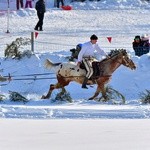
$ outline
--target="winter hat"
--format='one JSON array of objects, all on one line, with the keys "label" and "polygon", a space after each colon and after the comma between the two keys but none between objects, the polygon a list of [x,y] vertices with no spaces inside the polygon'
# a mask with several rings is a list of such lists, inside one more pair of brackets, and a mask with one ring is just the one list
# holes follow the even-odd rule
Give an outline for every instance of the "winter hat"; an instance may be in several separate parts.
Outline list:
[{"label": "winter hat", "polygon": [[98,37],[94,34],[89,38],[92,40],[98,40]]},{"label": "winter hat", "polygon": [[141,39],[139,35],[138,35],[136,36],[135,36],[134,40],[139,39],[140,40]]},{"label": "winter hat", "polygon": [[148,34],[143,34],[141,37],[142,41],[146,41],[150,39],[149,38]]}]

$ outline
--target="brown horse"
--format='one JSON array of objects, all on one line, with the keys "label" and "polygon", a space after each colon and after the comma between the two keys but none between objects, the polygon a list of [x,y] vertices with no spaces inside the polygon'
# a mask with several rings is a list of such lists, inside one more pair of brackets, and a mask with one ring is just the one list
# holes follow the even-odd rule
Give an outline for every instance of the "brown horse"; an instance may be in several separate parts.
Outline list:
[{"label": "brown horse", "polygon": [[[134,63],[129,57],[125,49],[120,49],[118,50],[111,51],[110,55],[109,53],[110,58],[107,58],[99,62],[97,68],[99,68],[101,73],[97,76],[95,76],[91,79],[89,79],[87,84],[90,85],[97,84],[97,89],[94,95],[90,98],[89,99],[91,100],[97,97],[101,91],[103,99],[107,99],[106,98],[105,84],[108,83],[114,71],[121,65],[123,65],[133,70],[137,68],[136,67]],[[57,77],[58,83],[54,85],[52,84],[51,83],[50,88],[46,96],[44,96],[43,94],[42,99],[47,99],[50,97],[53,90],[61,88],[62,90],[62,94],[66,92],[65,88],[64,87],[68,85],[70,82],[74,81],[78,83],[82,84],[83,81],[86,74],[86,70],[84,69],[79,68],[74,62],[60,63],[55,64],[51,62],[51,61],[47,59],[45,63],[45,67],[51,69],[49,68],[53,68],[56,73]]]}]

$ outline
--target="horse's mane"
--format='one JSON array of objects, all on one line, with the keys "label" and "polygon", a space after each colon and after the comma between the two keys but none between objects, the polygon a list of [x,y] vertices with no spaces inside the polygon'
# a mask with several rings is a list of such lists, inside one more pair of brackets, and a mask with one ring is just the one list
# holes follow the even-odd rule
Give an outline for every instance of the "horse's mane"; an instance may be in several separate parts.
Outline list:
[{"label": "horse's mane", "polygon": [[109,54],[107,55],[110,57],[112,57],[119,54],[120,53],[126,54],[126,52],[127,54],[126,49],[114,49],[116,50],[111,50]]},{"label": "horse's mane", "polygon": [[127,54],[126,49],[114,49],[116,50],[111,50],[109,54],[108,55],[110,58],[106,58],[100,61],[101,62],[103,62],[117,55],[120,53]]}]

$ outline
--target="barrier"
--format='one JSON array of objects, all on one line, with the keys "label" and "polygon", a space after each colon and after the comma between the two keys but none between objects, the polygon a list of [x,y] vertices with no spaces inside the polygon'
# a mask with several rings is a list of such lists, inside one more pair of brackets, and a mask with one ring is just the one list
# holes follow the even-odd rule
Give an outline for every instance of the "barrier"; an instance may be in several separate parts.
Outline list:
[{"label": "barrier", "polygon": [[[89,37],[90,33],[86,33],[88,34],[86,35],[82,33],[64,33],[40,32],[34,32],[30,34],[35,37],[34,38],[34,39],[32,47],[32,51],[39,52],[50,52],[67,51],[65,50],[70,51],[70,49],[76,48],[76,45],[80,43],[83,43],[89,40]],[[109,51],[113,49],[117,49],[121,48],[126,49],[133,50],[132,45],[132,43],[135,35],[131,35],[127,37],[122,35],[114,37],[106,36],[100,36],[98,42],[101,48],[109,52]],[[110,39],[111,37],[111,41]]]},{"label": "barrier", "polygon": [[[38,31],[40,32],[26,32],[21,34],[21,37],[24,37],[31,38],[31,45],[23,46],[24,47],[20,50],[30,50],[36,53],[46,53],[53,52],[56,54],[61,54],[62,51],[66,51],[69,52],[70,50],[71,49],[76,48],[76,44],[77,46],[80,42],[81,44],[89,40],[91,33],[87,32],[88,33],[82,32],[78,33],[74,32],[70,32],[66,33],[62,32],[62,33],[54,31],[55,32],[50,31],[52,32],[41,31],[43,32]],[[103,49],[107,52],[108,52],[113,49],[122,49],[120,48],[126,49],[132,52],[134,52],[133,48],[132,47],[132,43],[136,34],[135,32],[135,34],[131,34],[127,36],[128,35],[125,36],[122,34],[115,35],[111,37],[111,43],[108,39],[109,36],[102,35],[100,36],[99,37],[98,43],[102,49]],[[3,35],[0,36],[0,49],[1,49],[0,53],[3,54],[6,47],[6,44],[9,44],[17,38],[20,37],[18,34],[5,34],[5,36]],[[7,38],[7,42],[6,40]]]}]

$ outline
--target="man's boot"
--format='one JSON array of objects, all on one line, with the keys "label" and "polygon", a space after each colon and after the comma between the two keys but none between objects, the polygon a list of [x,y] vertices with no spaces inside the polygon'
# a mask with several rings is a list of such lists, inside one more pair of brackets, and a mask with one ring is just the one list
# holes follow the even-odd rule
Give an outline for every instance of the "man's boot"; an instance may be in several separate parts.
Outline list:
[{"label": "man's boot", "polygon": [[88,87],[86,86],[88,79],[86,76],[82,84],[82,88],[88,89]]}]

